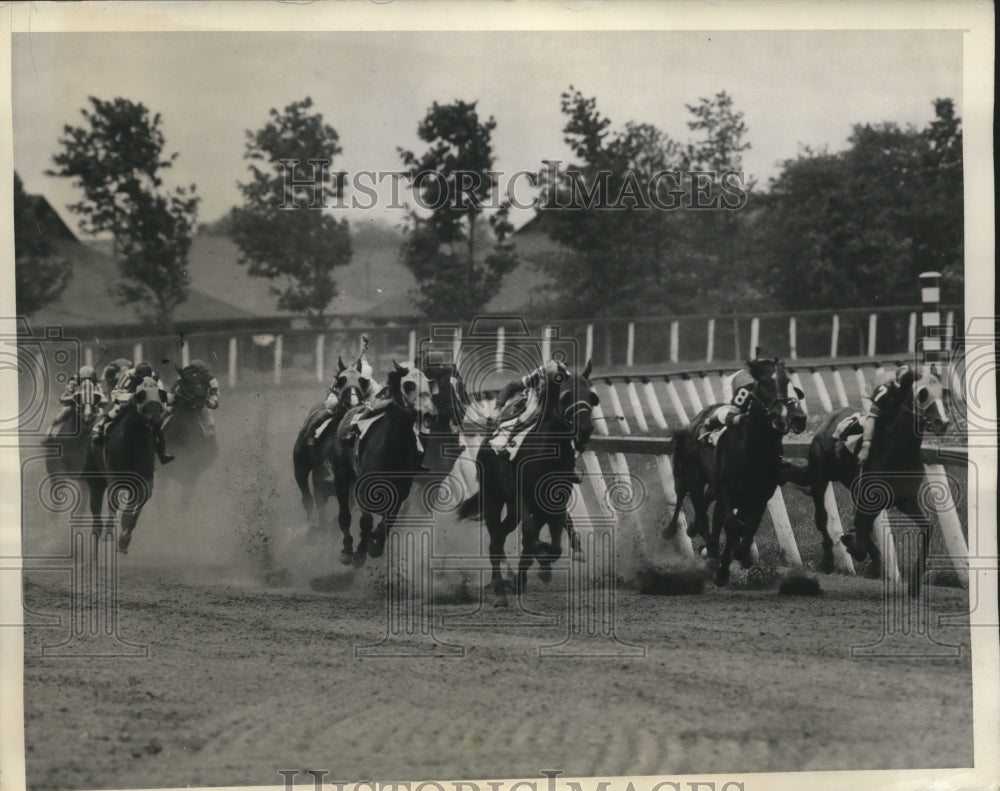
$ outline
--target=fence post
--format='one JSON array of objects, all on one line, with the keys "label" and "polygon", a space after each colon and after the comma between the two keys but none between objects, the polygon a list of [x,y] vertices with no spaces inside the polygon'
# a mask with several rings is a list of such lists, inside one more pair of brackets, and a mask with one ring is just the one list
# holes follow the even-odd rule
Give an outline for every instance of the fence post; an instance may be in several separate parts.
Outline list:
[{"label": "fence post", "polygon": [[700,397],[695,387],[694,382],[686,372],[682,377],[685,389],[689,398],[689,401],[694,411],[699,412],[704,408]]},{"label": "fence post", "polygon": [[627,338],[626,361],[626,367],[632,367],[634,363],[635,323],[630,321],[627,326]]},{"label": "fence post", "polygon": [[690,421],[675,385],[668,377],[664,377],[667,392],[674,410],[683,424],[687,425]]},{"label": "fence post", "polygon": [[94,362],[93,349],[89,346],[85,346],[84,351],[84,364],[93,368]]},{"label": "fence post", "polygon": [[713,360],[714,352],[715,328],[715,318],[708,319],[707,336],[707,343],[706,362],[710,362]]},{"label": "fence post", "polygon": [[274,378],[274,385],[281,385],[283,346],[283,336],[279,334],[275,336],[274,347],[274,370],[273,374]]},{"label": "fence post", "polygon": [[648,433],[649,429],[643,410],[642,406],[635,383],[630,380],[626,380],[626,390],[638,428],[642,433]]},{"label": "fence post", "polygon": [[707,404],[714,404],[717,400],[710,379],[708,372],[701,372],[701,378],[703,391]]},{"label": "fence post", "polygon": [[653,417],[654,421],[659,429],[665,430],[668,426],[653,385],[648,379],[643,378],[643,389],[647,404]]},{"label": "fence post", "polygon": [[830,353],[830,358],[836,358],[838,350],[840,325],[838,314],[834,314],[832,318],[831,340]]},{"label": "fence post", "polygon": [[453,355],[453,359],[454,365],[458,363],[461,348],[462,334],[461,326],[456,326],[453,341],[453,345],[452,349]]},{"label": "fence post", "polygon": [[779,544],[787,562],[795,566],[801,566],[802,562],[787,511],[780,485],[775,490],[767,505]]},{"label": "fence post", "polygon": [[833,411],[832,401],[824,381],[821,375],[817,369],[813,368],[811,370],[817,394],[820,399],[824,412],[829,413]]},{"label": "fence post", "polygon": [[867,386],[863,371],[860,366],[856,365],[854,367],[856,380],[860,395],[862,399],[868,394]]},{"label": "fence post", "polygon": [[608,379],[606,380],[609,390],[611,406],[615,413],[618,422],[622,430],[625,435],[630,435],[631,431],[618,393],[612,380]]},{"label": "fence post", "polygon": [[318,382],[323,382],[325,374],[324,368],[325,360],[325,336],[322,332],[317,334],[315,342],[315,351],[316,377]]},{"label": "fence post", "polygon": [[416,361],[416,346],[417,344],[416,331],[411,329],[408,334],[408,360],[412,361]]},{"label": "fence post", "polygon": [[944,467],[938,464],[924,465],[929,496],[925,499],[931,501],[949,555],[953,565],[966,587],[969,583],[969,551],[964,538]]},{"label": "fence post", "polygon": [[542,341],[541,354],[543,363],[548,362],[551,357],[551,342],[550,327],[546,325],[542,327]]},{"label": "fence post", "polygon": [[908,339],[907,351],[912,354],[916,351],[916,328],[917,316],[916,312],[911,312],[909,316]]},{"label": "fence post", "polygon": [[184,368],[190,364],[190,344],[186,339],[181,341],[181,367]]},{"label": "fence post", "polygon": [[[921,297],[923,304],[923,311],[921,315],[921,322],[923,333],[923,339],[921,351],[921,362],[943,367],[947,362],[947,350],[943,348],[941,329],[941,319],[939,310],[940,292],[940,273],[935,271],[920,273]],[[940,376],[944,377],[943,371],[939,371]]]},{"label": "fence post", "polygon": [[841,376],[839,369],[833,367],[832,372],[832,376],[834,383],[835,391],[837,395],[840,407],[847,407],[849,403],[844,383]]},{"label": "fence post", "polygon": [[840,540],[844,533],[832,483],[828,483],[824,495],[824,505],[828,516],[827,531],[833,543],[834,561],[837,567],[850,574],[855,574],[853,560]]},{"label": "fence post", "polygon": [[756,357],[756,350],[759,346],[759,318],[754,316],[751,320],[750,329],[750,345],[748,357],[752,358]]},{"label": "fence post", "polygon": [[868,340],[867,353],[869,357],[874,357],[876,354],[877,342],[877,314],[872,312],[869,316]]},{"label": "fence post", "polygon": [[139,362],[143,360],[143,343],[135,343],[133,347],[133,364],[137,364]]},{"label": "fence post", "polygon": [[789,331],[790,353],[790,359],[797,359],[797,328],[796,319],[794,316],[789,319]]},{"label": "fence post", "polygon": [[230,388],[235,388],[237,383],[237,366],[238,344],[238,339],[234,336],[229,338],[228,351],[228,383]]},{"label": "fence post", "polygon": [[676,363],[679,361],[679,322],[675,320],[670,323],[670,363]]},{"label": "fence post", "polygon": [[585,361],[592,361],[593,357],[593,325],[591,324],[586,325],[585,346]]}]

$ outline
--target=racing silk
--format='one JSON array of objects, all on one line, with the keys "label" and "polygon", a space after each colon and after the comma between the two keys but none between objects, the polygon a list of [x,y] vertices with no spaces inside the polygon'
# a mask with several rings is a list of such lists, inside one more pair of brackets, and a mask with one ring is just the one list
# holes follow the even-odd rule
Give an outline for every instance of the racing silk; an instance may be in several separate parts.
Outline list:
[{"label": "racing silk", "polygon": [[900,408],[904,385],[913,382],[913,372],[906,364],[898,367],[892,372],[886,374],[876,383],[871,395],[865,399],[866,416],[877,417],[882,414],[893,414]]},{"label": "racing silk", "polygon": [[[219,404],[219,384],[217,378],[209,371],[191,373],[189,375],[199,384],[207,389],[205,407],[213,410],[218,408]],[[170,391],[170,395],[173,396],[182,388],[183,377],[174,382]],[[171,397],[171,403],[175,400]]]},{"label": "racing silk", "polygon": [[[121,374],[111,394],[111,399],[115,404],[124,405],[130,402],[141,380],[135,375],[135,368],[131,368]],[[164,389],[156,372],[154,370],[151,376],[157,383],[159,387],[160,400],[164,403],[168,403],[168,394]]]},{"label": "racing silk", "polygon": [[[63,392],[59,398],[59,403],[63,406],[75,407],[75,397],[80,389],[81,381],[79,375],[73,375],[69,380]],[[98,408],[103,408],[106,404],[108,400],[102,388],[99,383],[94,382],[94,396],[97,404],[92,405]]]},{"label": "racing silk", "polygon": [[[504,408],[515,396],[526,391],[534,391],[539,395],[550,377],[565,376],[568,372],[564,364],[551,360],[537,368],[529,374],[513,380],[503,387],[496,399],[496,414],[504,420],[502,413]],[[514,403],[515,407],[522,402],[518,400]]]}]

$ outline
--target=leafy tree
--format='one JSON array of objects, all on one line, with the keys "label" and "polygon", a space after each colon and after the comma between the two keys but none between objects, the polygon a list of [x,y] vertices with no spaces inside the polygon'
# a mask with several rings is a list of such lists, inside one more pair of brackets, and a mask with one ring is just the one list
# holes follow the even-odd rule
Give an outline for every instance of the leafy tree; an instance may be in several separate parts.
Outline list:
[{"label": "leafy tree", "polygon": [[505,203],[484,222],[484,210],[491,200],[496,184],[496,177],[491,171],[494,161],[491,138],[496,122],[492,117],[484,122],[480,120],[475,104],[459,100],[447,105],[434,103],[418,126],[418,137],[431,146],[421,155],[401,149],[399,153],[420,196],[420,205],[426,208],[427,215],[411,210],[403,252],[404,261],[418,282],[418,304],[423,311],[436,316],[467,317],[482,309],[499,291],[504,277],[517,266],[518,258],[511,240],[513,227],[509,221],[509,206]]},{"label": "leafy tree", "polygon": [[949,100],[935,101],[936,119],[923,131],[890,123],[855,126],[847,150],[834,154],[804,150],[796,159],[786,161],[779,176],[773,179],[755,229],[754,256],[760,282],[782,306],[829,308],[876,304],[898,304],[912,301],[917,274],[930,268],[944,273],[945,299],[961,299],[963,226],[960,123]]},{"label": "leafy tree", "polygon": [[15,286],[16,307],[20,315],[30,315],[59,297],[64,290],[72,274],[71,264],[57,254],[52,238],[51,229],[45,227],[44,219],[37,212],[37,205],[25,191],[19,175],[14,173],[14,202]]},{"label": "leafy tree", "polygon": [[323,213],[323,209],[342,197],[342,183],[332,171],[332,162],[342,151],[336,129],[325,123],[321,113],[310,112],[313,105],[310,97],[286,106],[282,112],[271,109],[269,122],[259,130],[247,132],[245,155],[252,177],[248,183],[239,185],[245,202],[232,213],[230,234],[240,251],[239,263],[246,266],[249,275],[283,283],[282,287],[270,286],[280,309],[304,313],[312,326],[323,327],[330,322],[325,310],[338,292],[333,275],[335,268],[347,264],[352,254],[348,222]]},{"label": "leafy tree", "polygon": [[54,156],[55,169],[47,172],[51,175],[72,178],[83,193],[83,198],[68,208],[81,217],[80,228],[86,234],[111,232],[121,277],[111,290],[120,304],[135,304],[141,316],[144,308],[152,309],[151,319],[165,329],[170,327],[174,308],[186,299],[189,282],[186,266],[191,232],[194,226],[198,202],[194,185],[169,192],[164,189],[160,173],[171,166],[178,154],[165,155],[161,115],[152,115],[144,105],[120,97],[108,102],[90,96],[91,109],[81,110],[86,124],[76,127],[66,125],[59,142],[63,150]]},{"label": "leafy tree", "polygon": [[[718,269],[731,263],[724,251],[737,240],[722,242],[723,232],[736,236],[744,231],[723,208],[723,199],[733,203],[732,187],[724,190],[723,172],[740,169],[739,153],[747,148],[742,114],[733,111],[732,100],[724,93],[687,109],[695,116],[689,128],[703,134],[703,139],[683,145],[649,123],[628,122],[621,131],[611,132],[611,121],[600,113],[595,99],[571,88],[561,95],[561,108],[566,119],[564,139],[578,161],[548,174],[542,201],[542,219],[547,233],[569,251],[542,264],[550,276],[552,293],[563,302],[561,310],[581,314],[600,315],[686,309],[715,295]],[[690,171],[705,171],[695,177]]]}]

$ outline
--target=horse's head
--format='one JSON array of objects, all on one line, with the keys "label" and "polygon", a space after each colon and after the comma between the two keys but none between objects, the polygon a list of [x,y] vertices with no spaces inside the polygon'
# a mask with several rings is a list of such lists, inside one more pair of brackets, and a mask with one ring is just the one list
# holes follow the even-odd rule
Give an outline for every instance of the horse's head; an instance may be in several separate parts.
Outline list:
[{"label": "horse's head", "polygon": [[803,432],[807,425],[808,416],[805,410],[805,394],[801,389],[795,386],[789,381],[787,389],[787,395],[785,400],[788,410],[788,421],[791,432],[795,434],[799,434]]},{"label": "horse's head", "polygon": [[388,386],[395,402],[400,406],[408,410],[415,412],[420,416],[427,415],[433,417],[437,417],[438,411],[432,396],[437,392],[437,385],[429,379],[417,366],[408,362],[401,365],[393,361],[393,370],[388,373]]},{"label": "horse's head", "polygon": [[164,415],[164,406],[160,397],[160,385],[151,377],[146,377],[137,385],[132,401],[138,414],[148,423],[157,426],[161,425]]},{"label": "horse's head", "polygon": [[939,377],[926,368],[920,378],[912,384],[912,397],[913,409],[917,417],[919,430],[922,432],[928,429],[939,435],[945,432],[950,421],[943,401],[944,389]]},{"label": "horse's head", "polygon": [[751,402],[749,409],[751,414],[758,410],[763,410],[772,430],[784,435],[789,431],[789,407],[787,401],[790,383],[783,363],[779,358],[765,359],[758,358],[746,361],[747,367],[755,382],[753,389],[750,394]]},{"label": "horse's head", "polygon": [[204,407],[208,398],[208,373],[201,368],[192,365],[178,370],[180,377],[175,393],[179,397],[178,404],[183,408],[200,409]]},{"label": "horse's head", "polygon": [[133,367],[133,362],[125,358],[117,358],[104,367],[103,378],[108,395],[114,389],[121,374]]},{"label": "horse's head", "polygon": [[557,388],[557,409],[559,417],[572,430],[574,447],[579,451],[584,451],[594,429],[592,410],[601,402],[589,380],[593,365],[589,360],[584,370],[579,373],[566,370],[555,375],[555,384]]},{"label": "horse's head", "polygon": [[338,373],[332,388],[339,402],[349,408],[357,406],[364,401],[371,387],[371,377],[363,370],[362,361],[358,361],[355,366],[351,367],[346,366],[341,358],[338,358]]}]

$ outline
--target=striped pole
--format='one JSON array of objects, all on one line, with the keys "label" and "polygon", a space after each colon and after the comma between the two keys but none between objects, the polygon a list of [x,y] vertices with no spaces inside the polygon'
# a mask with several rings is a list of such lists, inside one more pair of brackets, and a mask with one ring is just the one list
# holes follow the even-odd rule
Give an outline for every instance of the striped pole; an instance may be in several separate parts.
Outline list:
[{"label": "striped pole", "polygon": [[635,328],[634,322],[629,322],[627,326],[627,338],[626,361],[626,367],[632,367],[634,362]]},{"label": "striped pole", "polygon": [[831,340],[830,355],[831,358],[836,358],[837,356],[839,341],[840,323],[838,314],[834,314],[832,318]]},{"label": "striped pole", "polygon": [[714,351],[715,329],[715,319],[713,318],[708,320],[707,335],[707,341],[706,362],[711,362],[713,359]]},{"label": "striped pole", "polygon": [[[318,382],[323,382],[325,375],[325,337],[324,333],[318,333],[315,340],[315,354],[316,376]],[[412,355],[407,359],[412,360]]]},{"label": "striped pole", "polygon": [[673,364],[679,362],[679,322],[675,320],[670,323],[670,344],[669,348],[670,360]]},{"label": "striped pole", "polygon": [[867,353],[869,357],[874,357],[876,354],[876,349],[877,345],[876,341],[877,337],[877,314],[872,312],[869,316],[868,341],[868,346]]},{"label": "striped pole", "polygon": [[230,388],[235,388],[237,383],[238,342],[235,336],[229,338],[228,351],[228,383]]},{"label": "striped pole", "polygon": [[947,361],[947,352],[942,344],[941,321],[939,308],[940,298],[940,273],[935,271],[920,273],[921,295],[923,310],[921,316],[921,323],[923,336],[921,362],[938,367],[940,373]]},{"label": "striped pole", "polygon": [[790,359],[797,359],[797,328],[796,319],[794,316],[789,319],[789,331],[790,353]]}]

